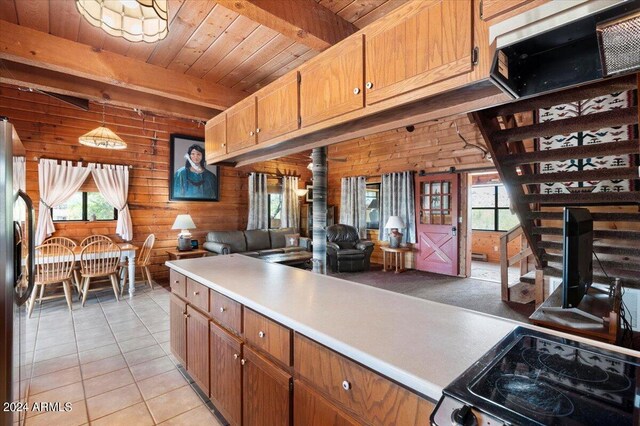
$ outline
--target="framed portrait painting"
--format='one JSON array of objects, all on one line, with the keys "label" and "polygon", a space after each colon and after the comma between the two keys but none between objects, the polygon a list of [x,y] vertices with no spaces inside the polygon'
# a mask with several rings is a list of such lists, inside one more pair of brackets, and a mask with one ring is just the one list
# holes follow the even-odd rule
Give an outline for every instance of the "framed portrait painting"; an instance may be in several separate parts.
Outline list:
[{"label": "framed portrait painting", "polygon": [[205,155],[205,146],[204,139],[195,137],[176,134],[171,134],[170,139],[169,189],[169,200],[174,201],[219,201],[219,166],[206,166]]}]

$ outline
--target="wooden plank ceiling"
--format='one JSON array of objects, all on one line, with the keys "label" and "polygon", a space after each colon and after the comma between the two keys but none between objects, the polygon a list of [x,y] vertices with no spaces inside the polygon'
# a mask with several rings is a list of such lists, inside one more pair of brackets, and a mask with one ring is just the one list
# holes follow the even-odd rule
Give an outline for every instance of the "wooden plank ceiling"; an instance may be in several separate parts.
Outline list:
[{"label": "wooden plank ceiling", "polygon": [[[165,69],[164,80],[183,73],[189,81],[193,79],[203,80],[208,88],[221,86],[232,90],[229,105],[199,103],[200,107],[210,108],[199,112],[187,109],[183,115],[201,119],[211,118],[215,112],[234,103],[233,98],[250,94],[315,56],[322,50],[400,6],[407,0],[252,0],[248,1],[210,0],[169,0],[169,35],[163,40],[154,44],[134,43],[108,35],[103,31],[90,25],[76,10],[75,0],[0,0],[0,20],[90,47],[96,52],[108,52],[148,64],[159,68],[144,68],[146,73],[158,69]],[[66,89],[56,89],[64,94],[90,98],[92,94],[74,93],[64,75],[74,73],[68,70],[48,67],[46,63],[37,63],[25,53],[23,57],[0,52],[3,65],[0,69],[0,81],[18,84],[30,74],[39,81],[37,88],[55,90],[55,76],[51,75],[51,70],[63,73],[57,80],[65,80]],[[117,104],[113,94],[102,95],[105,99]],[[74,77],[104,82],[79,73]],[[125,106],[131,106],[130,95],[127,102],[120,102]],[[323,14],[329,14],[333,19],[323,19]],[[30,73],[23,66],[33,67]],[[174,95],[171,99],[185,101]],[[149,95],[159,95],[154,91],[149,91]],[[17,69],[16,63],[20,63],[22,68]],[[45,71],[49,73],[45,76],[39,75]],[[75,86],[83,86],[81,80]]]}]

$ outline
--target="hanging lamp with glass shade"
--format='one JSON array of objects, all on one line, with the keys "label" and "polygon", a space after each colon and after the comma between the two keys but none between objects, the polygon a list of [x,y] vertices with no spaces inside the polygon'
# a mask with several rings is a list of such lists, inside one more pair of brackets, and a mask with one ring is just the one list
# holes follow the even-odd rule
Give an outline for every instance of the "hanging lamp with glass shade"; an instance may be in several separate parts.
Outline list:
[{"label": "hanging lamp with glass shade", "polygon": [[103,104],[102,125],[79,137],[79,143],[87,146],[105,149],[123,150],[127,148],[127,144],[111,130],[105,126],[105,115],[104,106]]},{"label": "hanging lamp with glass shade", "polygon": [[168,17],[167,0],[76,0],[76,6],[81,15],[93,26],[101,28],[110,35],[124,38],[135,43],[141,41],[152,43],[164,39],[168,33]]}]

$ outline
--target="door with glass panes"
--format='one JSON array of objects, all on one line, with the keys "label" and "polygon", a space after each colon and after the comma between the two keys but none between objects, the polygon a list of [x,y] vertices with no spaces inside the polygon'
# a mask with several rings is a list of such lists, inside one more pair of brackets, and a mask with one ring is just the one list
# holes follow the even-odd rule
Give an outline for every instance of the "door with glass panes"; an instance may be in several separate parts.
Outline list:
[{"label": "door with glass panes", "polygon": [[416,176],[416,215],[417,247],[418,251],[416,263],[417,269],[425,271],[449,275],[458,275],[458,184],[458,174],[440,174],[438,175]]}]

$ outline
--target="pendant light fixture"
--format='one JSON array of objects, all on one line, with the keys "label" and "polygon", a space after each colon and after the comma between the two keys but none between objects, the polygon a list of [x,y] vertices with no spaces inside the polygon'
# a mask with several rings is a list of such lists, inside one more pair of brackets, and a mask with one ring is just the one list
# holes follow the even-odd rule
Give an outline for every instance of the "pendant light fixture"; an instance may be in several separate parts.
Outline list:
[{"label": "pendant light fixture", "polygon": [[87,146],[105,149],[123,150],[127,148],[127,144],[111,130],[105,126],[105,106],[103,103],[102,120],[102,125],[79,137],[79,143]]},{"label": "pendant light fixture", "polygon": [[164,39],[168,33],[168,17],[167,0],[76,0],[76,6],[81,15],[93,26],[101,28],[110,35],[124,38],[129,41],[136,42],[142,41],[152,43]]}]

